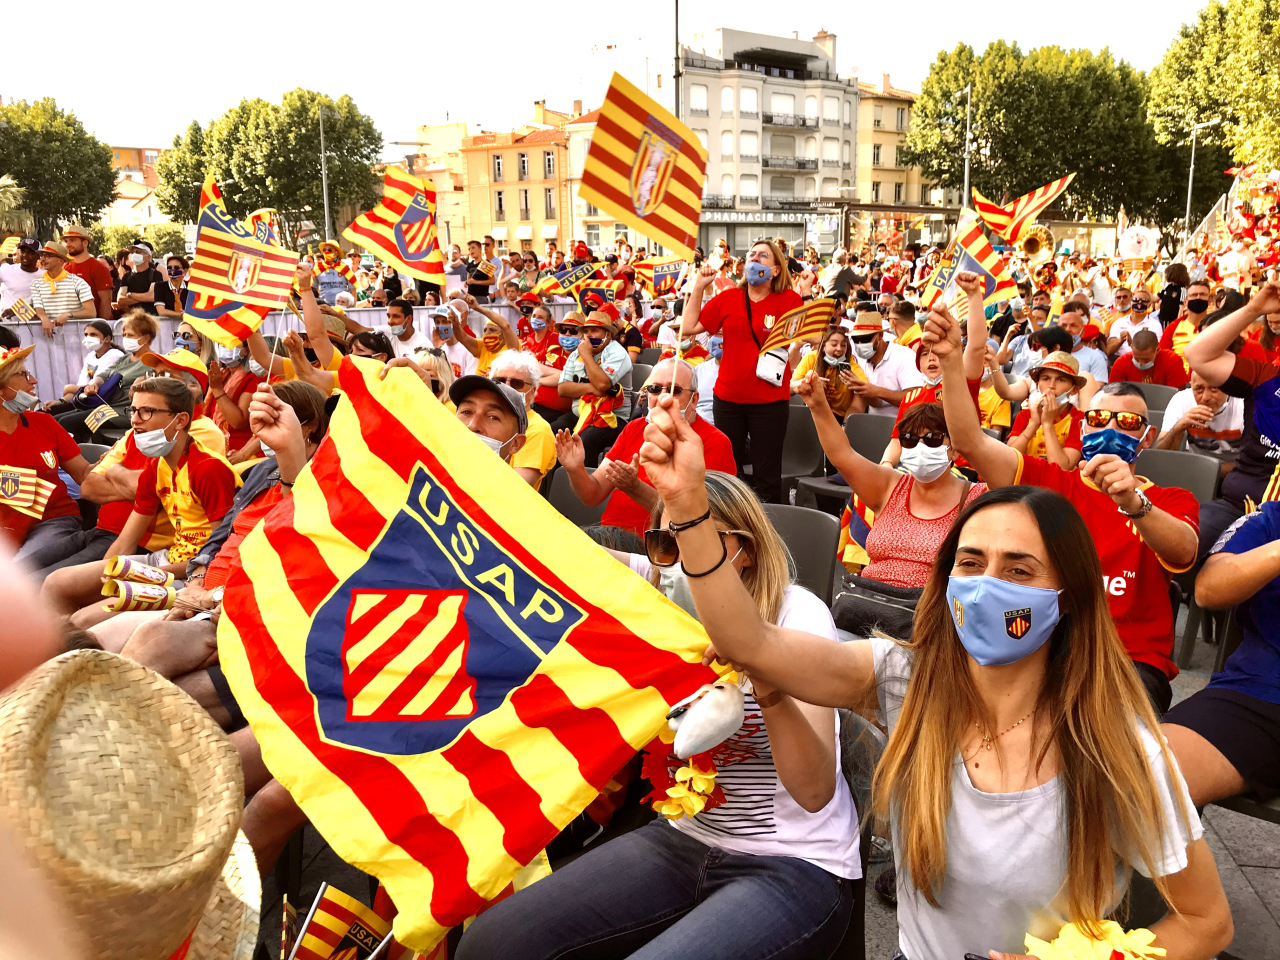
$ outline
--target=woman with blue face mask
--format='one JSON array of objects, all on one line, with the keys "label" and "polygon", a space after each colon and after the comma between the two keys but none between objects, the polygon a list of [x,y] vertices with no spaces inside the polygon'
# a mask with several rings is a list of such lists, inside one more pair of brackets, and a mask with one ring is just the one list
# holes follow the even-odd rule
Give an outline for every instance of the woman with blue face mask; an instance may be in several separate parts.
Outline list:
[{"label": "woman with blue face mask", "polygon": [[209,386],[207,407],[209,417],[226,437],[226,455],[233,464],[246,458],[239,454],[253,438],[249,422],[249,405],[258,386],[265,379],[249,368],[248,348],[243,344],[232,347],[214,344],[216,361],[208,366]]},{"label": "woman with blue face mask", "polygon": [[174,347],[187,350],[197,355],[207,367],[215,359],[214,342],[200,333],[189,323],[185,321],[178,325],[174,338]]},{"label": "woman with blue face mask", "polygon": [[[853,880],[860,876],[857,811],[838,763],[839,722],[833,711],[780,695],[771,685],[754,677],[725,691],[743,704],[740,716],[724,712],[726,723],[707,730],[717,771],[716,782],[725,802],[668,821],[661,817],[639,830],[589,848],[582,857],[483,913],[465,932],[458,960],[507,956],[518,941],[520,957],[590,956],[595,957],[805,958],[829,956],[844,933],[853,904]],[[725,575],[736,579],[738,596],[765,622],[811,633],[833,647],[836,635],[830,612],[817,597],[792,582],[790,554],[751,490],[732,475],[711,471],[703,477],[710,515],[704,526],[726,547]],[[652,512],[642,554],[611,553],[688,612],[696,612],[688,592],[696,568],[686,564],[661,502]],[[654,741],[645,774],[682,765],[669,744]]]},{"label": "woman with blue face mask", "polygon": [[1052,940],[1064,922],[1099,925],[1124,896],[1131,867],[1152,878],[1172,910],[1154,926],[1155,944],[1180,957],[1211,958],[1232,938],[1230,914],[1199,820],[1144,689],[1116,633],[1091,532],[1069,501],[1050,490],[1015,486],[986,493],[964,509],[943,541],[916,613],[910,642],[875,639],[828,645],[820,637],[770,624],[760,617],[726,562],[727,548],[706,520],[705,475],[690,434],[669,412],[665,398],[647,431],[641,460],[673,523],[690,594],[714,647],[708,653],[794,697],[862,712],[877,710],[890,734],[872,786],[877,811],[891,822],[898,887],[899,956],[909,960],[973,955],[1022,960],[1026,933]]}]

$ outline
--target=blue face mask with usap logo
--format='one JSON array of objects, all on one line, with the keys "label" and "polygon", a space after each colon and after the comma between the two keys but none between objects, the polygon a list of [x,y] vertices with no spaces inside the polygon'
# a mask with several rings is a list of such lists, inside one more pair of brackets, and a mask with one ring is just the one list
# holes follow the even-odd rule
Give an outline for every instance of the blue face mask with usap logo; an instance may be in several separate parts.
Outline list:
[{"label": "blue face mask with usap logo", "polygon": [[1016,662],[1036,651],[1049,639],[1060,619],[1057,590],[1023,585],[984,575],[979,576],[950,576],[946,595],[959,637],[966,650],[978,664],[985,666],[1006,665]]}]

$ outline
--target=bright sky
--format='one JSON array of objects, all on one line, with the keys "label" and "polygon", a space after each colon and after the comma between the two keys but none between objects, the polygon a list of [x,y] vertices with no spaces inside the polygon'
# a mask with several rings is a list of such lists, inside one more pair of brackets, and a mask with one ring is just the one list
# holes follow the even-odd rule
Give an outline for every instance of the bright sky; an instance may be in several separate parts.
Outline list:
[{"label": "bright sky", "polygon": [[[575,98],[597,107],[612,70],[619,69],[644,89],[644,69],[670,77],[673,53],[673,0],[583,8],[502,0],[483,5],[484,16],[471,18],[467,5],[385,0],[372,4],[270,0],[224,5],[171,3],[134,11],[100,2],[68,1],[54,13],[31,4],[9,4],[4,16],[7,35],[41,40],[8,45],[0,86],[3,101],[51,96],[77,114],[94,135],[116,146],[165,146],[195,118],[204,124],[244,98],[262,97],[278,102],[283,92],[301,85],[336,96],[349,93],[389,141],[412,141],[418,124],[463,120],[489,130],[510,130],[529,120],[535,99],[567,111]],[[910,5],[837,4],[819,17],[805,11],[780,23],[778,0],[739,0],[730,5],[685,2],[680,9],[680,39],[697,49],[731,16],[733,27],[769,34],[794,31],[809,39],[821,28],[837,34],[837,71],[878,85],[887,70],[896,86],[917,91],[940,47],[966,42],[980,50],[994,39],[1016,40],[1024,50],[1046,44],[1097,49],[1108,41],[1114,53],[1142,70],[1157,64],[1180,24],[1194,19],[1203,0],[1168,0],[1154,20],[1147,5],[1075,0],[1070,9],[979,0],[958,6],[949,0],[920,0]],[[414,148],[387,144],[385,156],[403,156]],[[615,16],[626,9],[646,15]]]}]

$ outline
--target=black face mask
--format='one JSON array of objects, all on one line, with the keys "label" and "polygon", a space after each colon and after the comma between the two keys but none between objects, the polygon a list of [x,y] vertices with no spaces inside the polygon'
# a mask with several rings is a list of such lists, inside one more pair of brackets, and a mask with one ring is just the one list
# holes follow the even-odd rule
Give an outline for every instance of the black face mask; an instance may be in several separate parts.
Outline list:
[{"label": "black face mask", "polygon": [[1195,299],[1189,299],[1187,302],[1187,308],[1189,312],[1197,314],[1203,313],[1208,309],[1209,303],[1208,299],[1199,298]]}]

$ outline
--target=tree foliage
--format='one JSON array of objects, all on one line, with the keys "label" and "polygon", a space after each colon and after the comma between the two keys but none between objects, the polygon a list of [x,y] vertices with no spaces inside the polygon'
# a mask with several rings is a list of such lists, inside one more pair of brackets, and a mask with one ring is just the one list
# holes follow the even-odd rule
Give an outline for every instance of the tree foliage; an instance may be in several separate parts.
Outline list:
[{"label": "tree foliage", "polygon": [[200,187],[206,174],[212,172],[219,182],[229,212],[240,217],[265,206],[277,209],[284,242],[291,242],[306,219],[323,231],[323,215],[318,110],[325,108],[325,134],[331,214],[342,204],[371,205],[377,198],[377,179],[371,170],[382,148],[382,135],[348,95],[336,100],[302,88],[286,93],[279,105],[260,99],[244,100],[204,127],[193,123],[155,167],[161,183],[156,195],[161,208],[175,221],[194,222]]},{"label": "tree foliage", "polygon": [[33,102],[19,101],[0,107],[0,170],[10,175],[25,189],[24,206],[30,213],[37,238],[52,240],[58,220],[92,222],[112,202],[116,180],[110,147],[89,134],[74,114],[60,110],[52,97]]}]

